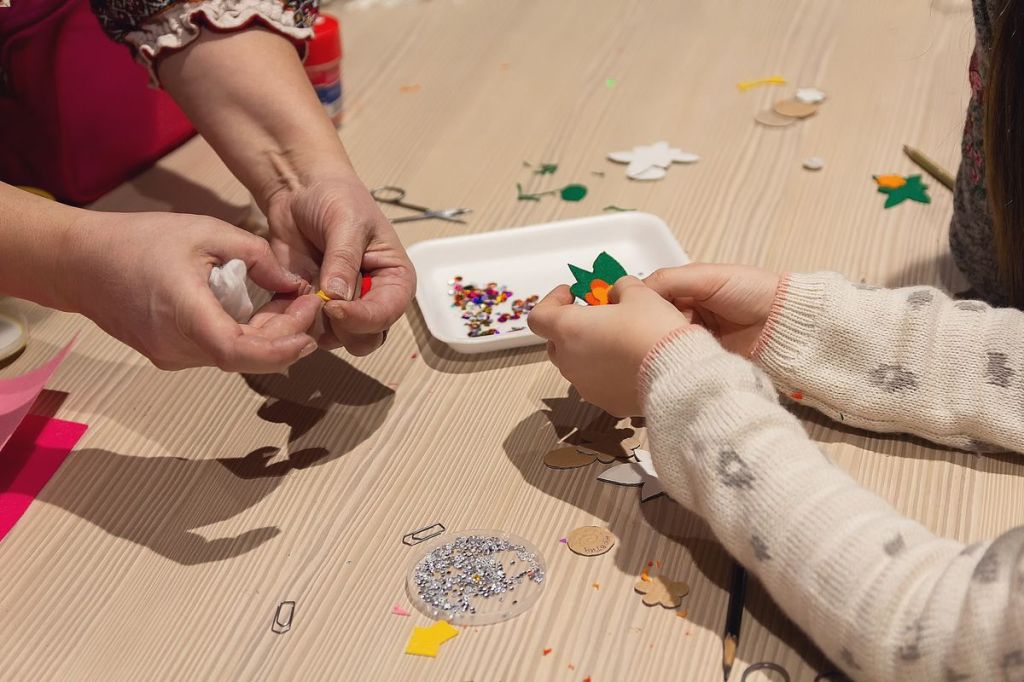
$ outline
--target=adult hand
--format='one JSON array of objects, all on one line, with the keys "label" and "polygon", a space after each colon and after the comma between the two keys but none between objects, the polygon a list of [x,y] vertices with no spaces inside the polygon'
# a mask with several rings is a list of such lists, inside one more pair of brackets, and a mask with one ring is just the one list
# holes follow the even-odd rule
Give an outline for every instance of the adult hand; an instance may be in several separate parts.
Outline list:
[{"label": "adult hand", "polygon": [[281,267],[264,239],[210,217],[167,213],[113,213],[82,211],[70,229],[67,265],[57,276],[56,287],[61,307],[85,314],[107,332],[146,356],[159,368],[171,370],[200,366],[216,366],[227,371],[254,373],[278,372],[316,349],[316,342],[307,333],[321,307],[321,301],[313,294],[295,297],[288,305],[258,312],[248,324],[238,324],[224,311],[207,284],[212,267],[236,258],[245,260],[250,278],[258,285],[273,292],[296,294],[309,287],[297,276]]},{"label": "adult hand", "polygon": [[[364,186],[353,173],[340,173],[278,191],[267,201],[271,248],[285,267],[314,282],[334,300],[324,306],[325,324],[314,332],[319,344],[326,349],[342,345],[353,355],[367,355],[383,343],[385,332],[405,311],[415,291],[415,271],[392,225],[384,216]],[[365,297],[359,297],[361,272],[371,276],[372,288]]]},{"label": "adult hand", "polygon": [[589,307],[575,305],[573,296],[568,286],[559,286],[540,301],[527,318],[531,331],[548,340],[548,356],[565,378],[573,384],[584,399],[614,415],[622,417],[641,415],[642,409],[638,389],[640,370],[645,358],[653,347],[671,332],[691,325],[685,314],[634,277],[625,277],[618,280],[609,292],[609,304]]},{"label": "adult hand", "polygon": [[679,309],[692,312],[692,321],[708,329],[726,349],[746,357],[752,354],[771,311],[779,284],[780,276],[764,269],[740,265],[695,263],[679,267],[658,270],[644,280],[645,284]]}]

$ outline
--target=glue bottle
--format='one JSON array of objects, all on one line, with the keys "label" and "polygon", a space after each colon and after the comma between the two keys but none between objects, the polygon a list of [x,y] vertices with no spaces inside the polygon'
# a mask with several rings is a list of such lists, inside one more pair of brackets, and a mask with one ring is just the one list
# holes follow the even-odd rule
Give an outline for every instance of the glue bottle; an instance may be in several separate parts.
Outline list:
[{"label": "glue bottle", "polygon": [[307,53],[304,65],[307,74],[322,105],[336,127],[341,125],[342,111],[342,73],[341,69],[342,49],[340,24],[336,17],[321,12],[313,23],[314,37],[307,41]]}]

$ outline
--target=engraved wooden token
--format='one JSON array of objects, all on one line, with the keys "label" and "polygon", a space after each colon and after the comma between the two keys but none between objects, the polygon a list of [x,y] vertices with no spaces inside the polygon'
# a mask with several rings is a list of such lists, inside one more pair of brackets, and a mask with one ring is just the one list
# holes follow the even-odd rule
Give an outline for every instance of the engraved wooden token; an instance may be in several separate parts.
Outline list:
[{"label": "engraved wooden token", "polygon": [[792,118],[780,115],[770,109],[766,109],[757,113],[754,117],[755,121],[763,125],[774,127],[783,127],[791,125],[796,122],[797,118]]},{"label": "engraved wooden token", "polygon": [[795,99],[785,99],[776,101],[773,108],[775,112],[782,116],[794,118],[805,118],[814,115],[819,110],[819,105],[811,103],[802,102]]},{"label": "engraved wooden token", "polygon": [[615,544],[616,538],[608,529],[594,526],[584,526],[571,531],[567,537],[567,544],[570,550],[577,554],[584,556],[597,556],[608,552]]}]

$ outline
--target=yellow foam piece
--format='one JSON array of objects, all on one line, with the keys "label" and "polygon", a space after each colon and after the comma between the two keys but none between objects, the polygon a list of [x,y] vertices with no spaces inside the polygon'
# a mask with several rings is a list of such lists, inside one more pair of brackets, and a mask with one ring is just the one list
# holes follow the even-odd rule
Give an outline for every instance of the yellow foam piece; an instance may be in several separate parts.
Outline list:
[{"label": "yellow foam piece", "polygon": [[405,654],[417,655],[431,657],[436,657],[441,644],[458,635],[460,631],[444,621],[439,621],[427,628],[415,626],[410,636],[405,649]]},{"label": "yellow foam piece", "polygon": [[763,85],[776,85],[785,84],[786,80],[784,77],[775,75],[763,78],[746,81],[737,82],[737,88],[741,91],[746,91],[752,88]]},{"label": "yellow foam piece", "polygon": [[321,290],[317,291],[317,296],[323,300],[325,302],[329,302],[332,300],[328,294],[321,289]]}]

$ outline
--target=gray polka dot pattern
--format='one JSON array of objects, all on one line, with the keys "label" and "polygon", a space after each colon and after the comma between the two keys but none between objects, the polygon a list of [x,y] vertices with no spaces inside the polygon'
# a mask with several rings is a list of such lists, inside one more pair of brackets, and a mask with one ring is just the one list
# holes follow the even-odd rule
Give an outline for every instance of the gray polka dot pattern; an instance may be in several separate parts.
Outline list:
[{"label": "gray polka dot pattern", "polygon": [[1008,357],[1006,353],[1000,352],[986,352],[987,366],[985,372],[986,382],[990,385],[1006,388],[1010,386],[1012,380],[1016,374],[1016,371],[1007,365]]},{"label": "gray polka dot pattern", "polygon": [[1002,662],[1002,666],[1004,678],[1007,682],[1019,682],[1024,681],[1024,651],[1020,650],[1015,650],[1005,655]]},{"label": "gray polka dot pattern", "polygon": [[969,679],[969,675],[960,673],[949,667],[944,668],[944,682],[962,682]]},{"label": "gray polka dot pattern", "polygon": [[922,634],[922,627],[920,621],[915,621],[904,630],[903,637],[903,643],[897,651],[898,657],[905,662],[912,662],[918,660],[921,656],[921,652],[919,646]]},{"label": "gray polka dot pattern", "polygon": [[905,540],[901,534],[897,534],[895,537],[886,542],[883,546],[883,548],[887,555],[893,557],[901,553],[906,547]]},{"label": "gray polka dot pattern", "polygon": [[911,309],[916,311],[926,306],[933,301],[933,293],[927,290],[919,290],[912,293],[908,296],[907,301]]},{"label": "gray polka dot pattern", "polygon": [[986,310],[988,306],[983,303],[975,301],[960,301],[954,304],[954,307],[962,311],[975,312],[982,312]]},{"label": "gray polka dot pattern", "polygon": [[772,559],[768,546],[760,536],[754,535],[751,539],[751,544],[756,558],[760,561],[768,561]]},{"label": "gray polka dot pattern", "polygon": [[861,666],[856,661],[850,649],[843,647],[840,652],[840,659],[849,667],[856,670],[860,670]]},{"label": "gray polka dot pattern", "polygon": [[740,457],[736,451],[731,449],[720,450],[717,466],[717,472],[723,484],[729,487],[740,489],[749,489],[753,487],[754,476],[749,467]]},{"label": "gray polka dot pattern", "polygon": [[981,583],[993,583],[999,578],[999,561],[996,555],[989,550],[982,558],[976,566],[972,575],[972,580]]},{"label": "gray polka dot pattern", "polygon": [[870,373],[869,378],[870,383],[888,393],[893,393],[916,388],[918,383],[916,374],[906,368],[901,364],[881,364]]}]

